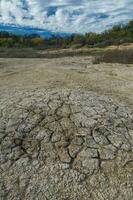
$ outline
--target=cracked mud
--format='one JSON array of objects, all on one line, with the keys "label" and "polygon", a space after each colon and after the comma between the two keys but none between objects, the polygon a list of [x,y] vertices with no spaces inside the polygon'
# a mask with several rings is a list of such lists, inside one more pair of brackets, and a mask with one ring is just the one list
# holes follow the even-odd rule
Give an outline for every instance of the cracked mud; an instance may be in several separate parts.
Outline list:
[{"label": "cracked mud", "polygon": [[51,91],[49,90],[38,89],[29,91],[16,91],[6,94],[1,93],[0,106],[0,199],[3,200],[7,199],[22,200],[86,200],[131,200],[133,197],[133,116],[131,111],[124,105],[118,103],[109,98],[103,96],[99,96],[91,92],[85,92],[65,90]]}]

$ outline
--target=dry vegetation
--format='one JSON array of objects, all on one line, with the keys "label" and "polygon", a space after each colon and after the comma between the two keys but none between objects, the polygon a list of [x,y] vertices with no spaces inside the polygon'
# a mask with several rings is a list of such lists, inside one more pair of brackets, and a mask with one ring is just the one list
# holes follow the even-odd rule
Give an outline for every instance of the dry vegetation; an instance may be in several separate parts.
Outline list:
[{"label": "dry vegetation", "polygon": [[84,48],[76,49],[68,48],[70,49],[52,50],[37,50],[30,48],[21,48],[23,49],[15,48],[0,48],[0,58],[40,58],[42,59],[47,58],[51,59],[52,58],[59,58],[66,57],[81,56],[79,57],[86,56],[93,56],[93,64],[104,63],[114,63],[129,64],[133,64],[133,45],[125,44],[126,45],[112,46],[105,48]]},{"label": "dry vegetation", "polygon": [[93,62],[96,63],[102,63],[100,62],[109,63],[114,63],[129,64],[133,64],[133,49],[128,49],[122,50],[116,49],[114,50],[109,50],[105,52],[101,55],[96,57],[95,61]]}]

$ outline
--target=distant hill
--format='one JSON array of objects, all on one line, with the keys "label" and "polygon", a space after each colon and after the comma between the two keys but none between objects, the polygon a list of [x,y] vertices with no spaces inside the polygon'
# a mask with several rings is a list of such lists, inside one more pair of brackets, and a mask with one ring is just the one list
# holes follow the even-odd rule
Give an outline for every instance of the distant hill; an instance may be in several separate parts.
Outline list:
[{"label": "distant hill", "polygon": [[26,35],[37,34],[43,37],[47,37],[48,38],[53,36],[57,36],[55,37],[60,36],[58,37],[63,36],[71,35],[67,33],[62,33],[54,32],[42,29],[37,28],[27,27],[20,26],[10,25],[0,24],[0,32],[4,32],[2,31],[6,32],[15,33],[19,35]]}]

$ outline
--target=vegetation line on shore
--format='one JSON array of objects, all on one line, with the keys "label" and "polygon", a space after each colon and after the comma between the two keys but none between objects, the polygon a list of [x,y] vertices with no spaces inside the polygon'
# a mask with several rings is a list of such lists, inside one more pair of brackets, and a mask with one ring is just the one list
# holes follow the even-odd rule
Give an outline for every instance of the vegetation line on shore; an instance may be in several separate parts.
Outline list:
[{"label": "vegetation line on shore", "polygon": [[73,47],[71,48],[92,47],[105,47],[111,45],[117,45],[125,43],[132,43],[133,41],[133,19],[126,24],[116,25],[112,28],[101,33],[94,33],[90,32],[85,34],[86,35],[74,34],[67,36],[62,37],[60,36],[53,36],[49,38],[44,38],[37,34],[25,35],[19,35],[12,33],[4,32],[0,32],[0,47],[13,48],[26,48],[47,49],[59,49]]}]

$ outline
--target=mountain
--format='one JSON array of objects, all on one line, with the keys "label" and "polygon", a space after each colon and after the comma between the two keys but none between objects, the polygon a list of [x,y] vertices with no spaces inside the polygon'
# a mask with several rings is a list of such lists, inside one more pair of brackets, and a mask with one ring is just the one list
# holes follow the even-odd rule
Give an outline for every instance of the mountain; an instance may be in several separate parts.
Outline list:
[{"label": "mountain", "polygon": [[3,31],[14,33],[21,35],[24,35],[37,34],[44,37],[49,37],[47,38],[54,36],[59,37],[57,36],[61,36],[63,37],[71,34],[67,33],[64,33],[54,32],[42,29],[30,27],[26,27],[13,25],[4,24],[0,24],[0,32]]}]

